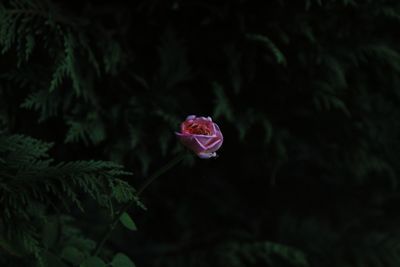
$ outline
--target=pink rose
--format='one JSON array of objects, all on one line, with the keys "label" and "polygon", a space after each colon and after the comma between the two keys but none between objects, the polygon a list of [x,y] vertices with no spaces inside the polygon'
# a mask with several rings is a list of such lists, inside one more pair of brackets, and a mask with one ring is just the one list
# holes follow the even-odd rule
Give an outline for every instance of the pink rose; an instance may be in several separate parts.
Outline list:
[{"label": "pink rose", "polygon": [[194,152],[201,158],[207,158],[216,157],[216,152],[221,146],[223,142],[223,136],[217,124],[214,123],[210,117],[196,117],[195,114],[187,117],[185,121],[181,125],[181,132],[176,134],[182,143],[184,145],[188,148]]}]

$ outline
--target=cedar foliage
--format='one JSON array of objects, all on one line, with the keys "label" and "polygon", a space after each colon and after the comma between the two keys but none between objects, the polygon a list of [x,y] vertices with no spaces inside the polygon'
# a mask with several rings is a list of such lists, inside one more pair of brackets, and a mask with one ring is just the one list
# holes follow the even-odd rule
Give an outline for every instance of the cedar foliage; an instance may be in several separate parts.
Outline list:
[{"label": "cedar foliage", "polygon": [[[398,136],[400,132],[399,117],[400,54],[395,30],[400,24],[400,6],[394,0],[312,0],[298,1],[278,0],[261,2],[245,0],[223,1],[137,1],[128,5],[125,1],[89,1],[78,4],[53,0],[8,0],[0,2],[0,181],[2,216],[0,222],[1,266],[100,266],[106,262],[112,266],[134,266],[128,256],[140,266],[232,266],[236,267],[255,266],[399,266],[399,218],[396,207],[399,200]],[[149,189],[146,202],[152,207],[149,212],[136,218],[139,230],[134,234],[118,228],[98,257],[90,257],[105,225],[121,202],[138,201],[131,186],[181,149],[172,134],[187,114],[211,115],[220,125],[226,139],[217,161],[196,161],[166,175],[166,179]],[[132,179],[121,165],[136,173]],[[105,213],[93,208],[95,202]]]}]

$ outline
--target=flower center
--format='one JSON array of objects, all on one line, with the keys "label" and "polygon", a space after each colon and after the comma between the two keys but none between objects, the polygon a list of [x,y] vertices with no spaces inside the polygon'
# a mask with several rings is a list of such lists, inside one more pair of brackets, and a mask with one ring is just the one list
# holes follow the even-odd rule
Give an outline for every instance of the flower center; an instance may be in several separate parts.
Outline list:
[{"label": "flower center", "polygon": [[193,123],[188,126],[187,127],[187,131],[192,134],[207,135],[211,135],[211,132],[209,128],[205,125],[194,123]]}]

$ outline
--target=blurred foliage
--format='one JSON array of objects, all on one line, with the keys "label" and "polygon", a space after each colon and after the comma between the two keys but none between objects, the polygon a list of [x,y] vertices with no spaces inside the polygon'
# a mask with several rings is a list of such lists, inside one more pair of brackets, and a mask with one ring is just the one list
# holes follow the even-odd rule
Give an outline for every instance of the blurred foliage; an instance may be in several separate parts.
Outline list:
[{"label": "blurred foliage", "polygon": [[[181,267],[196,266],[312,266],[381,267],[400,266],[398,202],[400,198],[399,184],[400,82],[400,53],[396,31],[400,21],[400,4],[390,0],[312,0],[298,1],[276,0],[263,2],[240,0],[215,2],[205,0],[171,1],[89,1],[78,3],[44,0],[4,0],[0,4],[0,181],[2,216],[0,222],[1,266],[135,266],[168,266]],[[188,162],[153,185],[145,195],[149,212],[131,217],[126,213],[121,223],[129,229],[117,229],[98,257],[92,254],[96,244],[120,203],[137,199],[132,187],[182,149],[173,137],[180,121],[190,114],[212,116],[224,133],[225,143],[217,160]]]}]

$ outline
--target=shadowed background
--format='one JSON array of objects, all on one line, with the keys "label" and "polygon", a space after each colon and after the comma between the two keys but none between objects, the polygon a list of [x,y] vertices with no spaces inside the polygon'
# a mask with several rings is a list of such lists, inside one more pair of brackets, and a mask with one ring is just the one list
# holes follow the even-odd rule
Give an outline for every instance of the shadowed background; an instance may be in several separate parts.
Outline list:
[{"label": "shadowed background", "polygon": [[[306,266],[363,267],[400,266],[399,205],[399,148],[400,59],[397,29],[400,22],[400,4],[387,0],[351,0],[263,1],[143,1],[88,1],[77,3],[63,1],[8,0],[0,2],[0,207],[4,211],[0,223],[0,263],[4,266],[126,266],[195,267]],[[186,115],[212,116],[222,130],[225,140],[217,159],[205,160],[192,157],[159,178],[140,197],[147,211],[136,205],[129,210],[130,219],[117,227],[96,257],[92,257],[94,248],[121,204],[135,199],[134,189],[183,149],[174,135]]]}]

